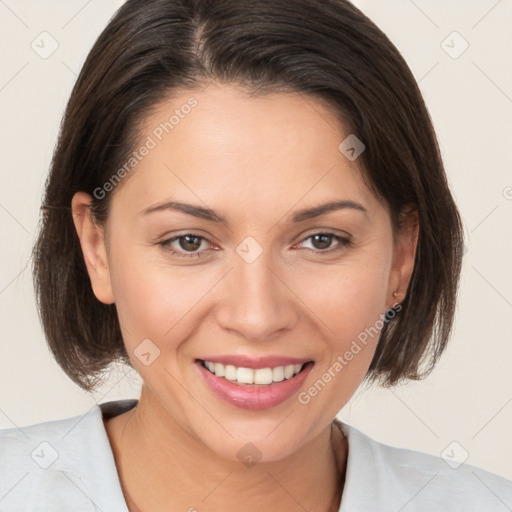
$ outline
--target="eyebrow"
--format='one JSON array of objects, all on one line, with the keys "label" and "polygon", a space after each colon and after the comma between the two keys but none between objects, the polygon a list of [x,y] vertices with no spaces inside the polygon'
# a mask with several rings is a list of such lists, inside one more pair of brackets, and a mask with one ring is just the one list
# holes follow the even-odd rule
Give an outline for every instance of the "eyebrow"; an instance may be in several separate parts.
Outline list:
[{"label": "eyebrow", "polygon": [[[217,223],[226,223],[226,219],[221,216],[211,209],[176,201],[168,201],[164,203],[159,203],[144,209],[140,213],[146,215],[157,211],[174,210],[193,216]],[[296,223],[323,215],[337,210],[350,209],[362,212],[368,214],[367,210],[361,204],[351,200],[342,200],[340,201],[334,201],[310,208],[297,211],[292,217],[292,222]]]}]

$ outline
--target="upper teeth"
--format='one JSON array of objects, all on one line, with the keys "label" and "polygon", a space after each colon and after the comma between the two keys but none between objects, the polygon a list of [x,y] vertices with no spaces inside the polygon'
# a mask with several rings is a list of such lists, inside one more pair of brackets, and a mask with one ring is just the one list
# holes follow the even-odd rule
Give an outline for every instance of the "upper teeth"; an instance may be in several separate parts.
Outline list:
[{"label": "upper teeth", "polygon": [[273,382],[279,382],[290,378],[299,373],[303,366],[302,364],[280,366],[272,368],[268,367],[269,368],[254,369],[242,367],[237,367],[233,365],[225,365],[221,363],[216,363],[205,361],[205,366],[218,377],[223,377],[229,380],[238,382],[238,384],[248,384],[267,385]]}]

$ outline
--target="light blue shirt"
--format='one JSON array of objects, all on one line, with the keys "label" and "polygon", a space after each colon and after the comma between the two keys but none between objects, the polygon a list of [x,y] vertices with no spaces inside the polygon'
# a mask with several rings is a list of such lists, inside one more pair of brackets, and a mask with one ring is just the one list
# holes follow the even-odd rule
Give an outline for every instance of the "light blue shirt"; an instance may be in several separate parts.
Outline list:
[{"label": "light blue shirt", "polygon": [[[115,416],[135,407],[136,399],[109,402],[93,406],[87,413],[82,415],[23,427],[0,430],[0,512],[6,512],[129,512],[125,502],[111,447],[102,418]],[[442,458],[411,450],[392,447],[376,441],[354,427],[342,423],[341,427],[348,441],[347,473],[339,512],[410,512],[414,511],[471,512],[504,512],[512,510],[512,481],[467,464],[458,465],[449,455]]]}]

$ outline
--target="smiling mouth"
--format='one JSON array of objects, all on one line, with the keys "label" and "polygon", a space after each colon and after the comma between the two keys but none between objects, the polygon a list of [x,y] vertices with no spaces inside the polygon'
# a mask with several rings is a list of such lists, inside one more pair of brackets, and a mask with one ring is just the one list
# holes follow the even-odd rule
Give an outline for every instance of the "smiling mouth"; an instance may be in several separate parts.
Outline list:
[{"label": "smiling mouth", "polygon": [[314,361],[309,361],[305,363],[301,364],[279,366],[254,369],[245,367],[241,367],[198,359],[196,362],[200,364],[204,368],[217,377],[222,378],[236,384],[243,386],[270,386],[273,384],[292,379],[297,375],[305,370],[309,366],[313,365]]}]

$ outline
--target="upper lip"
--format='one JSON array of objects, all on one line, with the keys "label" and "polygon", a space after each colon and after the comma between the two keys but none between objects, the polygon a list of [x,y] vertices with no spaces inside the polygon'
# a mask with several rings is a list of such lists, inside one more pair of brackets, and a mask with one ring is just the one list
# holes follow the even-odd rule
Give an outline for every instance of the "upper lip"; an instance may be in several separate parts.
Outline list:
[{"label": "upper lip", "polygon": [[309,359],[275,355],[260,357],[252,357],[240,355],[224,355],[222,356],[208,356],[200,358],[200,360],[227,365],[232,365],[238,367],[242,367],[256,369],[300,364],[304,364],[313,360]]}]

